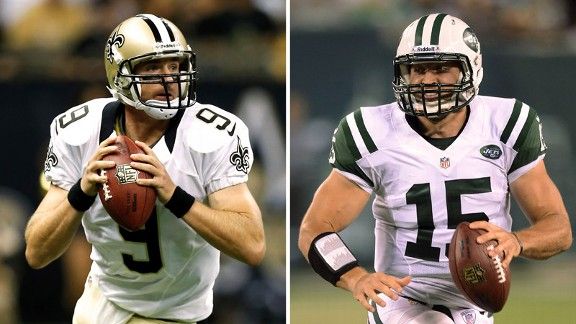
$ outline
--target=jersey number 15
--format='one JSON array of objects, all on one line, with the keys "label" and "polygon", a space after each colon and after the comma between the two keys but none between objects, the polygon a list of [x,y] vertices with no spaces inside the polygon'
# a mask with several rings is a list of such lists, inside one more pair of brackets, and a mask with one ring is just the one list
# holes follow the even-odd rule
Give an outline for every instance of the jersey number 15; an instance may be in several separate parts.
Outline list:
[{"label": "jersey number 15", "polygon": [[[430,183],[414,184],[406,194],[406,200],[407,204],[415,204],[417,217],[418,227],[416,242],[407,242],[405,254],[407,256],[425,260],[438,262],[440,259],[440,248],[432,246],[433,234],[435,227],[432,211],[432,203],[430,187]],[[483,212],[462,214],[461,194],[469,194],[486,193],[491,191],[491,185],[489,176],[482,178],[453,180],[445,181],[446,197],[447,206],[446,207],[449,229],[455,229],[460,222],[466,221],[470,222],[483,220],[488,221],[487,215]],[[449,244],[446,244],[446,252],[447,254]]]}]

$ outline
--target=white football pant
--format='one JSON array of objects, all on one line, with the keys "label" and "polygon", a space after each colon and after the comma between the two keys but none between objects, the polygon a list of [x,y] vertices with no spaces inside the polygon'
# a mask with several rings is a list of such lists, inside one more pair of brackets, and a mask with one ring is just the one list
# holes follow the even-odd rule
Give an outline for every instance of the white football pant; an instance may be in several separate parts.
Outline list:
[{"label": "white football pant", "polygon": [[[379,297],[383,299],[386,303],[386,307],[381,307],[372,302],[372,306],[376,306],[377,313],[368,313],[368,323],[371,324],[463,324],[494,324],[494,317],[490,314],[486,312],[482,312],[472,309],[450,309],[446,307],[438,306],[433,309],[433,305],[428,305],[401,297],[396,302],[383,294],[379,294]],[[451,314],[448,317],[447,313]]]}]

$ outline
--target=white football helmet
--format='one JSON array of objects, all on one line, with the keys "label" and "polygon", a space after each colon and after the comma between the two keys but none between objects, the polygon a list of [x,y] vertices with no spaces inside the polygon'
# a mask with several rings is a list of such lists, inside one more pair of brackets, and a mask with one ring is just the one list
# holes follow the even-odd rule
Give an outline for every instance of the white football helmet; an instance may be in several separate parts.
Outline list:
[{"label": "white football helmet", "polygon": [[[124,103],[144,111],[150,116],[156,119],[169,119],[176,115],[179,109],[184,109],[196,104],[196,75],[195,56],[182,33],[173,23],[165,19],[149,14],[141,14],[124,21],[114,29],[107,41],[104,53],[104,60],[110,92],[115,98]],[[149,75],[139,75],[134,73],[134,67],[138,64],[146,61],[174,57],[180,59],[180,69],[179,73],[155,75],[152,79]],[[170,83],[178,83],[178,98],[172,99],[141,101],[141,85],[148,83],[161,83],[166,90]]]},{"label": "white football helmet", "polygon": [[[403,32],[394,61],[394,76],[393,87],[399,107],[407,114],[416,116],[439,117],[466,106],[478,92],[483,75],[482,60],[480,45],[476,35],[468,25],[458,18],[445,14],[437,14],[424,16],[412,22]],[[412,84],[409,79],[410,68],[413,64],[424,63],[442,63],[445,62],[455,62],[459,63],[461,73],[459,81],[455,84],[443,84],[439,83],[427,84]],[[426,101],[424,95],[432,93],[437,95],[433,101]]]}]

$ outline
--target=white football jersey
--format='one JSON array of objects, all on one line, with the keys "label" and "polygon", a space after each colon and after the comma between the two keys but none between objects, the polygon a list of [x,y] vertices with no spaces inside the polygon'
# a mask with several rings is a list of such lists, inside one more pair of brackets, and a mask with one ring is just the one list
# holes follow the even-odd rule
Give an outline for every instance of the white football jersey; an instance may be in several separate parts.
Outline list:
[{"label": "white football jersey", "polygon": [[[92,245],[92,273],[97,276],[102,290],[108,299],[125,309],[147,317],[198,321],[208,317],[212,310],[212,289],[219,270],[220,252],[208,243],[183,221],[177,218],[158,201],[154,213],[143,230],[129,232],[119,227],[103,208],[99,198],[83,216],[82,223],[88,240]],[[153,149],[174,182],[200,201],[205,201],[207,195],[223,188],[247,181],[253,158],[248,136],[248,129],[242,121],[232,114],[214,106],[197,103],[192,107],[178,113],[170,122],[168,129]],[[53,184],[67,190],[82,177],[84,168],[101,141],[115,133],[115,118],[124,106],[113,99],[96,99],[71,109],[56,117],[51,124],[51,139],[45,169],[46,178]]]},{"label": "white football jersey", "polygon": [[372,209],[375,220],[375,270],[399,277],[410,275],[413,279],[403,292],[406,296],[431,304],[443,304],[449,307],[477,308],[461,295],[451,279],[447,256],[448,246],[455,228],[462,221],[486,220],[507,230],[511,228],[509,184],[535,166],[545,155],[546,147],[542,139],[540,122],[534,110],[517,100],[482,96],[477,96],[471,103],[467,123],[456,139],[443,151],[430,143],[413,129],[396,103],[375,107],[364,107],[343,118],[334,134],[330,163],[342,174],[368,192],[375,193]]}]

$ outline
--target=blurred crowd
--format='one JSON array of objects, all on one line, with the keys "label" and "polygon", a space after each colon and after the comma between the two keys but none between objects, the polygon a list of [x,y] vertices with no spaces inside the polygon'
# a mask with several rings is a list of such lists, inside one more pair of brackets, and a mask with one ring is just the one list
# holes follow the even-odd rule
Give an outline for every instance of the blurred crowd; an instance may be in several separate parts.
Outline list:
[{"label": "blurred crowd", "polygon": [[[541,48],[542,44],[550,45],[554,44],[576,52],[576,0],[526,0],[522,1],[504,0],[370,0],[291,0],[291,28],[296,29],[343,29],[369,27],[378,29],[390,43],[396,42],[403,29],[407,24],[420,16],[435,12],[444,12],[465,20],[487,44],[505,44],[510,41],[516,46],[522,45],[530,49]],[[487,34],[491,37],[481,37]]]},{"label": "blurred crowd", "polygon": [[[128,17],[141,13],[152,13],[169,19],[179,26],[190,41],[193,49],[201,54],[198,58],[201,67],[210,73],[203,76],[212,78],[245,77],[273,78],[277,80],[285,80],[285,13],[284,0],[267,1],[245,0],[166,0],[160,1],[144,0],[0,0],[0,79],[36,77],[45,78],[103,78],[103,44],[114,27]],[[74,73],[81,69],[90,73]]]},{"label": "blurred crowd", "polygon": [[[223,255],[220,278],[215,285],[215,313],[203,323],[285,323],[286,300],[285,281],[285,209],[286,205],[285,152],[286,15],[285,0],[0,0],[0,96],[6,99],[3,103],[6,121],[26,116],[28,122],[3,128],[2,135],[17,132],[28,134],[16,154],[31,163],[10,162],[11,171],[0,175],[0,315],[0,324],[33,323],[69,323],[74,306],[81,293],[90,264],[89,256],[90,248],[81,231],[61,258],[42,270],[32,270],[25,262],[23,252],[23,228],[46,189],[41,172],[46,154],[49,122],[58,113],[87,100],[108,95],[103,61],[104,45],[113,28],[128,17],[141,13],[151,13],[171,20],[182,30],[197,57],[200,81],[199,100],[230,110],[243,119],[250,129],[251,140],[256,156],[249,184],[261,207],[267,234],[267,255],[261,267],[252,268]],[[32,141],[34,152],[23,150],[26,141]],[[22,174],[32,174],[35,181],[22,180]]]}]

